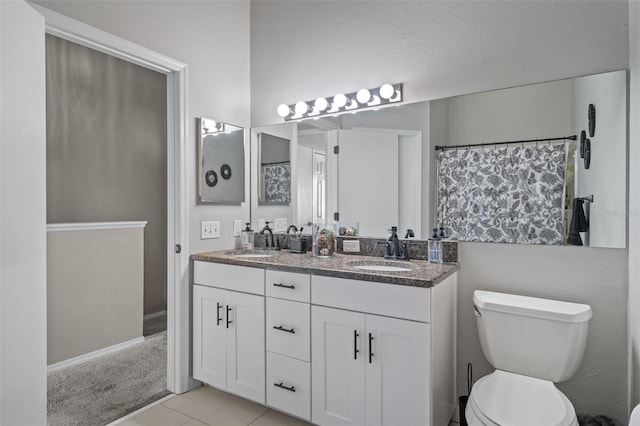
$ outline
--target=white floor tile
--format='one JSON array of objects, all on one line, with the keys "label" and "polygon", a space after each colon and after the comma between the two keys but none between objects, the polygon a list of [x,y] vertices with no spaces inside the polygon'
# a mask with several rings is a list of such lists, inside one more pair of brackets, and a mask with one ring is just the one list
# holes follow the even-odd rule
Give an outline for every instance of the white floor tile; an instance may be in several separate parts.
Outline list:
[{"label": "white floor tile", "polygon": [[188,416],[175,411],[160,404],[150,408],[135,416],[119,424],[119,426],[182,426],[188,424],[192,425],[189,423],[192,419]]},{"label": "white floor tile", "polygon": [[247,426],[265,413],[268,409],[261,405],[209,387],[203,386],[192,391],[175,397],[163,404],[168,407],[211,426]]},{"label": "white floor tile", "polygon": [[311,424],[302,420],[294,418],[279,412],[270,410],[249,425],[251,426],[305,426]]}]

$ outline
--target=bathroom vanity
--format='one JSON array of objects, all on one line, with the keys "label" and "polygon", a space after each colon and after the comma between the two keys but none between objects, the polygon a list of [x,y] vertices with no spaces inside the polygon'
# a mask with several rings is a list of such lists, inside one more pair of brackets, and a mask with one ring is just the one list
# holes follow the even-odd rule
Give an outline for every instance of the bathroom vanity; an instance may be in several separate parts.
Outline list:
[{"label": "bathroom vanity", "polygon": [[457,264],[431,264],[425,261],[391,262],[368,256],[340,255],[326,259],[315,258],[309,254],[227,251],[193,255],[193,377],[208,384],[319,425],[440,425],[448,423],[457,401],[455,388]]}]

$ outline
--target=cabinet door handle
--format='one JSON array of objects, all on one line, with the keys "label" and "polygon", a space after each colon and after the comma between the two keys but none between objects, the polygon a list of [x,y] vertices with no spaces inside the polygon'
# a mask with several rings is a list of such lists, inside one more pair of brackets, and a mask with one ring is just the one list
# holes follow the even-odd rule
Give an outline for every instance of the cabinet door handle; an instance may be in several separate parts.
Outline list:
[{"label": "cabinet door handle", "polygon": [[281,325],[279,326],[273,326],[273,328],[277,330],[282,331],[293,334],[295,334],[295,332],[294,328],[289,329],[285,328]]},{"label": "cabinet door handle", "polygon": [[278,287],[291,289],[295,289],[295,285],[288,285],[280,283],[273,283],[273,286]]},{"label": "cabinet door handle", "polygon": [[288,386],[283,385],[283,382],[279,382],[281,383],[274,383],[274,386],[279,387],[279,388],[287,390],[291,392],[296,392],[295,387],[295,386],[288,387]]},{"label": "cabinet door handle", "polygon": [[226,312],[227,318],[226,322],[226,326],[227,330],[229,328],[229,324],[233,323],[232,322],[229,318],[230,318],[230,315],[229,314],[232,309],[229,305],[227,305]]},{"label": "cabinet door handle", "polygon": [[217,303],[217,326],[221,325],[220,324],[220,321],[222,321],[222,318],[220,316],[220,309],[221,309],[223,305],[218,302]]},{"label": "cabinet door handle", "polygon": [[371,365],[373,356],[374,355],[372,351],[372,342],[374,339],[374,338],[370,332],[369,335],[369,362]]},{"label": "cabinet door handle", "polygon": [[357,355],[359,351],[357,348],[357,338],[359,337],[359,333],[358,335],[357,330],[354,330],[354,360],[357,360]]}]

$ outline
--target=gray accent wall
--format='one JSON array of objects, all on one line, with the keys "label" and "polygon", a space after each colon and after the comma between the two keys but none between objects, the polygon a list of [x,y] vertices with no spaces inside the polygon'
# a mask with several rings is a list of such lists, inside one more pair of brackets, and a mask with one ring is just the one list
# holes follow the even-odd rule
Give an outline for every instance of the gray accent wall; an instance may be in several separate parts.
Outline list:
[{"label": "gray accent wall", "polygon": [[144,315],[166,310],[167,148],[167,135],[166,76],[161,74],[47,34],[46,39],[47,100],[47,223],[131,221],[148,221],[144,235]]}]

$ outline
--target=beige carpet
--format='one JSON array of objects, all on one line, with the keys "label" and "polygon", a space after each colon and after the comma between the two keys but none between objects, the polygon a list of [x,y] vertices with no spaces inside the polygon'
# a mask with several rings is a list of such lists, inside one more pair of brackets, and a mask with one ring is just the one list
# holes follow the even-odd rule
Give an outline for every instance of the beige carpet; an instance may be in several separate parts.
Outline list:
[{"label": "beige carpet", "polygon": [[143,342],[117,352],[101,356],[92,360],[61,369],[48,374],[48,424],[52,426],[67,426],[76,425],[81,426],[105,425],[169,394],[166,388],[166,331],[146,337]]}]

